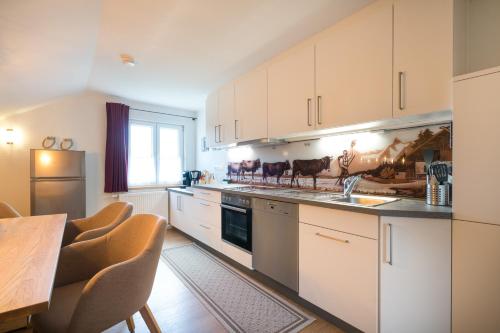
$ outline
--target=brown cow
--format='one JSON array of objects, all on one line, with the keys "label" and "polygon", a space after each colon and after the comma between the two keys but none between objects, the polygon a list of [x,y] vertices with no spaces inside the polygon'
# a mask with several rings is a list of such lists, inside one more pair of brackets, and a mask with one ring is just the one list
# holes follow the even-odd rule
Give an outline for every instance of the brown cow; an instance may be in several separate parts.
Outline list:
[{"label": "brown cow", "polygon": [[241,168],[241,162],[231,162],[229,163],[228,164],[228,169],[227,174],[229,178],[230,179],[231,179],[231,175],[234,174],[236,175],[236,179],[237,181],[240,180]]},{"label": "brown cow", "polygon": [[284,161],[286,162],[282,162],[268,163],[267,162],[263,163],[262,168],[263,179],[266,183],[267,181],[267,177],[270,176],[277,176],[277,184],[281,183],[280,182],[280,179],[286,171],[291,169],[291,166],[288,160]]},{"label": "brown cow", "polygon": [[244,180],[244,173],[247,172],[251,172],[251,176],[252,180],[254,179],[254,175],[257,170],[261,167],[261,163],[260,159],[256,159],[258,160],[245,160],[241,162],[241,175]]},{"label": "brown cow", "polygon": [[300,187],[298,180],[298,175],[307,176],[313,176],[313,186],[316,190],[316,182],[318,174],[323,170],[330,170],[330,165],[331,157],[326,156],[320,159],[304,160],[294,160],[293,165],[291,183],[291,187],[293,187],[293,183],[295,178],[297,177],[297,187]]}]

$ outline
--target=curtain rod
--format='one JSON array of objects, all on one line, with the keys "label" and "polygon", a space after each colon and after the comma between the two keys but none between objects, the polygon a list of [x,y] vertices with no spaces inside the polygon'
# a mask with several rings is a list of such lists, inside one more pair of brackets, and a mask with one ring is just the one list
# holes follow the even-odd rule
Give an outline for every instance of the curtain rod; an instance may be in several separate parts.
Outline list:
[{"label": "curtain rod", "polygon": [[156,111],[145,110],[143,109],[134,108],[130,107],[130,110],[140,111],[150,113],[165,115],[178,117],[187,118],[194,120],[197,120],[197,117],[193,116],[186,116],[173,114],[160,112]]}]

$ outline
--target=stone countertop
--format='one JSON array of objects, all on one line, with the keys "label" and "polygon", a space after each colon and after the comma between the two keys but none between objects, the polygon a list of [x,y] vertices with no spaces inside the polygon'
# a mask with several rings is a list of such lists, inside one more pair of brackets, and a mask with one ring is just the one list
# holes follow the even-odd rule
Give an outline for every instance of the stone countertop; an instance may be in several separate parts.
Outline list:
[{"label": "stone countertop", "polygon": [[[433,218],[452,219],[452,208],[450,207],[427,205],[424,200],[408,199],[403,199],[393,202],[373,207],[366,207],[337,203],[333,201],[319,201],[296,198],[288,198],[280,196],[268,195],[259,193],[234,191],[234,188],[243,186],[239,184],[207,184],[209,185],[200,184],[192,187],[195,188],[217,191],[264,199],[286,202],[311,205],[315,206],[349,211],[375,215],[382,216],[408,217],[415,218]],[[168,190],[189,195],[193,195],[192,190],[188,189],[169,188]]]},{"label": "stone countertop", "polygon": [[170,187],[166,189],[169,191],[193,196],[193,188],[197,188],[209,190],[213,190],[222,192],[224,190],[229,190],[232,188],[242,187],[242,185],[240,184],[202,184],[198,185],[194,185],[193,187],[188,187],[184,186],[180,187]]},{"label": "stone countertop", "polygon": [[172,188],[168,188],[168,191],[193,196],[194,194],[191,188],[185,188],[177,187],[179,188],[170,187]]}]

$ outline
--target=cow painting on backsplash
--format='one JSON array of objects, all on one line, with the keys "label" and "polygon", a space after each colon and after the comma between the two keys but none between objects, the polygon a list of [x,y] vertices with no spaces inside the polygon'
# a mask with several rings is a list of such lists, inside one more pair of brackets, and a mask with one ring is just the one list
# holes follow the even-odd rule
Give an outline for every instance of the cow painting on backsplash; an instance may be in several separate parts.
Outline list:
[{"label": "cow painting on backsplash", "polygon": [[296,180],[297,187],[300,187],[299,182],[299,176],[309,176],[313,178],[313,188],[316,189],[317,187],[317,178],[320,173],[324,170],[330,171],[331,156],[326,156],[320,159],[304,160],[294,160],[292,170],[292,176],[290,185],[293,186],[294,180]]},{"label": "cow painting on backsplash", "polygon": [[[344,134],[311,141],[307,143],[293,143],[273,148],[256,148],[253,153],[256,158],[229,162],[227,168],[227,176],[236,183],[275,186],[290,186],[316,190],[341,192],[343,188],[343,182],[348,176],[358,175],[362,177],[356,192],[362,193],[416,197],[423,197],[425,193],[425,178],[423,150],[434,150],[434,161],[442,161],[451,165],[452,153],[450,138],[451,124],[443,126],[431,126],[371,133]],[[251,177],[245,177],[245,173],[251,173]],[[314,157],[315,153],[321,155]],[[284,160],[279,160],[280,155]]]}]

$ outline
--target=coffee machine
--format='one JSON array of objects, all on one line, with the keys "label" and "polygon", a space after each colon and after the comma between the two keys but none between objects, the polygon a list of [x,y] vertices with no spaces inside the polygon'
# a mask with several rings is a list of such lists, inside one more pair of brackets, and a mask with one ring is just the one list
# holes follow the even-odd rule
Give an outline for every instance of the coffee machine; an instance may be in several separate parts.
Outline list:
[{"label": "coffee machine", "polygon": [[182,185],[184,186],[188,186],[188,187],[194,184],[198,184],[201,177],[201,171],[196,170],[193,170],[189,171],[184,171],[182,174]]},{"label": "coffee machine", "polygon": [[191,172],[190,170],[191,184],[192,185],[198,184],[201,177],[201,171],[196,170],[192,170]]}]

